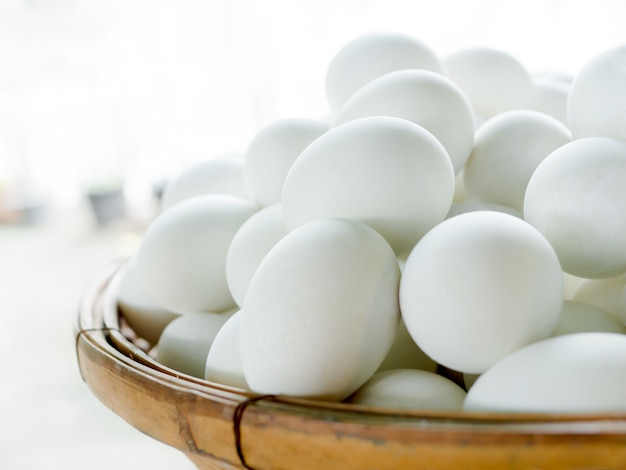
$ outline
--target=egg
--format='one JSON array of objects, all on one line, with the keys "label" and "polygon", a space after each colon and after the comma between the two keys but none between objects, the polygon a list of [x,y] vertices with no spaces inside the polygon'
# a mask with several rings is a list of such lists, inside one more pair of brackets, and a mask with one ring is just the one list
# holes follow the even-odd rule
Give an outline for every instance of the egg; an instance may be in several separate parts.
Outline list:
[{"label": "egg", "polygon": [[544,413],[626,413],[626,335],[613,333],[577,333],[546,339],[526,346],[505,357],[481,375],[467,393],[463,409],[469,411]]},{"label": "egg", "polygon": [[235,311],[225,313],[213,313],[209,312],[184,314],[169,323],[162,333],[157,346],[155,359],[160,363],[174,370],[199,378],[205,378],[205,367],[208,353],[215,338],[221,328]]},{"label": "egg", "polygon": [[251,141],[245,153],[243,171],[245,183],[253,200],[263,207],[280,202],[282,189],[286,175],[294,161],[303,150],[314,140],[328,130],[327,124],[315,120],[296,118],[286,118],[274,122],[262,128]]},{"label": "egg", "polygon": [[331,218],[312,222],[291,231],[272,248],[260,264],[250,283],[240,322],[240,350],[244,375],[251,390],[263,394],[279,394],[335,401],[344,399],[371,377],[387,355],[397,331],[399,319],[398,297],[399,267],[392,249],[382,236],[366,225],[354,220]]},{"label": "egg", "polygon": [[461,88],[471,104],[474,111],[482,118],[487,119],[505,111],[527,108],[530,104],[532,93],[532,83],[530,75],[522,63],[509,53],[498,49],[481,47],[460,50],[444,57],[443,62],[446,75]]},{"label": "egg", "polygon": [[286,178],[282,198],[283,217],[288,228],[293,229],[313,220],[330,217],[342,217],[362,221],[381,233],[397,253],[409,250],[424,233],[445,218],[452,201],[454,190],[454,171],[444,148],[430,132],[408,120],[384,116],[359,119],[331,129],[305,149],[294,163]]},{"label": "egg", "polygon": [[409,369],[397,369],[377,373],[349,399],[350,403],[368,406],[413,410],[438,410],[461,411],[466,394],[463,389],[449,379],[428,371]]},{"label": "egg", "polygon": [[465,191],[469,199],[474,198],[511,207],[520,212],[523,211],[524,197],[528,181],[540,162],[555,150],[572,140],[571,134],[566,126],[551,116],[533,110],[516,110],[501,113],[485,122],[476,132],[474,147],[463,170]]},{"label": "egg", "polygon": [[389,72],[404,69],[424,69],[439,73],[443,71],[442,63],[429,46],[406,34],[378,32],[366,34],[358,37],[344,45],[333,58],[328,67],[325,82],[327,98],[332,109],[337,110],[345,103],[348,98],[364,85],[374,79]]},{"label": "egg", "polygon": [[157,344],[159,338],[163,330],[171,321],[180,316],[179,313],[169,311],[159,306],[145,291],[137,273],[135,258],[131,258],[126,264],[121,274],[117,294],[118,306],[126,321],[136,334],[153,345]]},{"label": "egg", "polygon": [[524,205],[524,218],[539,230],[551,243],[558,255],[564,271],[582,278],[607,278],[626,272],[626,183],[626,142],[616,139],[600,137],[592,137],[575,140],[558,148],[540,163],[530,179],[526,191]]},{"label": "egg", "polygon": [[229,289],[237,305],[243,307],[246,295],[250,281],[259,264],[267,253],[288,231],[282,215],[282,208],[279,203],[261,209],[244,222],[234,236],[228,248],[226,259],[226,276]]},{"label": "egg", "polygon": [[590,279],[581,281],[573,295],[572,299],[590,304],[598,307],[612,314],[617,320],[626,325],[626,273],[615,277],[603,279]]},{"label": "egg", "polygon": [[204,375],[206,380],[242,389],[248,389],[241,362],[239,335],[240,320],[241,316],[239,311],[230,316],[216,334],[210,346],[206,360]]},{"label": "egg", "polygon": [[337,126],[356,119],[372,116],[391,116],[409,120],[425,128],[437,138],[446,150],[456,173],[462,169],[472,149],[474,138],[474,116],[469,102],[460,89],[449,79],[439,74],[424,70],[401,70],[395,72],[391,72],[373,80],[364,86],[351,97],[336,114],[332,126]]},{"label": "egg", "polygon": [[511,207],[496,203],[473,199],[474,200],[467,200],[452,204],[446,218],[454,217],[454,216],[469,212],[482,211],[493,211],[506,213],[522,219],[524,215],[519,211]]},{"label": "egg", "polygon": [[595,306],[581,302],[572,300],[566,300],[564,304],[556,326],[552,333],[553,336],[583,332],[610,332],[626,334],[626,326],[609,313]]},{"label": "egg", "polygon": [[400,303],[403,319],[411,336],[419,347],[436,362],[459,372],[480,373],[511,352],[529,343],[548,337],[556,324],[563,304],[563,279],[559,262],[554,250],[545,238],[532,226],[519,218],[499,212],[478,211],[459,215],[446,220],[429,231],[415,246],[405,263],[400,286]]},{"label": "egg", "polygon": [[257,209],[251,202],[233,196],[219,195],[208,195],[190,198],[175,205],[155,218],[145,232],[136,257],[136,268],[142,287],[150,298],[161,307],[176,313],[215,312],[228,310],[236,306],[228,287],[226,275],[226,258],[229,245],[240,227]]},{"label": "egg", "polygon": [[565,125],[568,125],[567,116],[567,103],[570,87],[570,82],[557,77],[543,76],[532,76],[532,94],[531,98],[530,109],[542,112],[555,118]]},{"label": "egg", "polygon": [[244,178],[243,167],[243,158],[239,155],[221,155],[192,164],[166,184],[161,199],[161,211],[165,210],[179,202],[191,197],[209,194],[224,194],[239,197],[245,199],[250,199]]},{"label": "egg", "polygon": [[567,104],[567,122],[575,138],[594,137],[608,137],[626,140],[626,89],[623,85],[626,81],[626,44],[607,50],[593,57],[575,76],[569,92]]}]

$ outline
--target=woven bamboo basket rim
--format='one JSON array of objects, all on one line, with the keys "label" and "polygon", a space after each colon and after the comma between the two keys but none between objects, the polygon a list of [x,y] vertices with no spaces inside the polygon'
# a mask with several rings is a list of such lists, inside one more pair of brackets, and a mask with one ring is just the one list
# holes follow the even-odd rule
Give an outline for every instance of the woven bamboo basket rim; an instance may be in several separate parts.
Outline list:
[{"label": "woven bamboo basket rim", "polygon": [[156,362],[147,352],[148,348],[124,322],[117,307],[116,293],[125,262],[112,264],[84,293],[75,326],[77,360],[82,377],[99,400],[133,426],[152,437],[185,453],[199,468],[308,469],[380,469],[421,468],[438,469],[461,468],[476,469],[529,468],[626,468],[626,413],[576,414],[549,414],[422,411],[401,410],[322,402],[281,396],[260,396],[241,389],[210,382],[175,371]]}]

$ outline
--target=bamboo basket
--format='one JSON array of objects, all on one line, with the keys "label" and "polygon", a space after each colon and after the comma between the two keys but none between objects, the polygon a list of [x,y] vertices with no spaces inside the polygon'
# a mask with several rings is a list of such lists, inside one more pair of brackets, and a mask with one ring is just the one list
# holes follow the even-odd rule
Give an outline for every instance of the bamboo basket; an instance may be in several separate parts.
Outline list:
[{"label": "bamboo basket", "polygon": [[120,267],[112,267],[93,283],[83,297],[76,326],[76,348],[78,365],[83,379],[101,402],[133,426],[148,435],[183,452],[200,469],[343,469],[626,469],[626,414],[574,415],[464,413],[460,412],[415,412],[318,402],[274,396],[255,396],[242,390],[213,383],[178,373],[159,364],[146,353],[147,347],[124,324],[116,305],[116,292]]}]

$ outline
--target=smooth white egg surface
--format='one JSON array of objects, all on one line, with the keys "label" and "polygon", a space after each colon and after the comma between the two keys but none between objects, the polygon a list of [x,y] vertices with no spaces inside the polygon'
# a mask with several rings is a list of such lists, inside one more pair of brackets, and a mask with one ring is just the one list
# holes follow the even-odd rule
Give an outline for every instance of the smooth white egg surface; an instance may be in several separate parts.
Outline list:
[{"label": "smooth white egg surface", "polygon": [[425,232],[444,219],[451,205],[454,191],[454,172],[444,148],[430,132],[408,120],[384,116],[356,120],[334,128],[316,140],[300,155],[287,176],[283,190],[282,203],[285,224],[292,229],[314,220],[327,217],[351,218],[366,223],[383,235],[398,254],[409,250]]},{"label": "smooth white egg surface", "polygon": [[349,399],[350,403],[371,406],[402,409],[433,410],[447,410],[454,411],[461,410],[466,394],[464,390],[452,381],[444,377],[428,371],[408,369],[397,369],[377,373]]},{"label": "smooth white egg surface", "polygon": [[528,108],[531,102],[532,90],[532,82],[529,73],[520,61],[506,51],[490,48],[477,47],[460,50],[443,58],[445,73],[450,79],[460,87],[468,98],[475,113],[483,119],[487,119],[505,111]]},{"label": "smooth white egg surface", "polygon": [[315,120],[296,118],[286,118],[274,122],[262,128],[251,141],[245,153],[243,171],[245,182],[251,196],[259,205],[263,207],[280,202],[283,184],[286,176],[291,166],[301,152],[315,139],[327,131],[329,125]]},{"label": "smooth white egg surface", "polygon": [[136,259],[138,273],[143,289],[161,307],[177,313],[191,313],[207,311],[217,312],[233,308],[235,304],[227,284],[226,273],[226,258],[229,245],[240,227],[256,210],[256,206],[244,199],[222,195],[209,195],[191,198],[177,204],[154,219],[144,234]]},{"label": "smooth white egg surface", "polygon": [[250,281],[259,264],[267,253],[288,231],[282,215],[282,207],[278,203],[259,210],[243,223],[233,238],[228,249],[226,260],[226,273],[228,285],[233,298],[239,307],[243,307],[246,295]]},{"label": "smooth white egg surface", "polygon": [[567,116],[567,103],[570,87],[570,83],[566,80],[555,77],[543,76],[532,76],[532,95],[530,109],[545,113],[555,118],[565,125],[568,125]]},{"label": "smooth white egg surface", "polygon": [[164,211],[179,202],[191,197],[209,194],[222,194],[234,196],[246,199],[251,199],[244,180],[243,165],[243,157],[239,155],[222,155],[201,161],[190,166],[167,183],[162,194],[160,211]]},{"label": "smooth white egg surface", "polygon": [[240,312],[236,312],[224,323],[217,333],[210,347],[206,360],[204,378],[210,381],[243,389],[248,389],[241,362],[239,335]]},{"label": "smooth white egg surface", "polygon": [[597,137],[591,137],[573,141],[555,150],[539,164],[529,181],[525,195],[524,208],[524,218],[544,234],[557,252],[564,271],[579,277],[590,278],[607,278],[626,272],[626,163],[626,142],[616,139]]},{"label": "smooth white egg surface", "polygon": [[613,333],[578,333],[551,338],[531,344],[510,354],[481,375],[468,392],[463,409],[470,411],[515,412],[534,413],[581,413],[626,412],[626,335]]},{"label": "smooth white egg surface", "polygon": [[516,110],[501,113],[486,121],[476,132],[474,147],[463,171],[465,191],[469,199],[474,198],[511,207],[522,213],[527,184],[531,176],[539,164],[553,151],[571,141],[571,133],[564,124],[552,117],[540,112],[529,110]]},{"label": "smooth white egg surface", "polygon": [[122,272],[117,293],[117,299],[119,308],[125,319],[128,324],[138,336],[146,340],[152,345],[156,344],[163,330],[169,323],[181,314],[172,312],[159,306],[145,291],[138,275],[134,259],[130,259]]},{"label": "smooth white egg surface", "polygon": [[566,300],[556,326],[552,334],[552,336],[585,332],[609,332],[626,334],[626,325],[604,310],[598,307],[582,302],[571,300]]},{"label": "smooth white egg surface", "polygon": [[328,67],[326,77],[326,94],[332,109],[337,110],[361,87],[372,80],[380,76],[393,71],[405,69],[424,69],[439,73],[443,72],[443,67],[439,59],[429,46],[408,35],[396,33],[369,33],[356,38],[344,45],[333,58]]},{"label": "smooth white egg surface", "polygon": [[321,219],[293,230],[275,245],[260,264],[250,284],[240,325],[241,358],[245,377],[251,390],[264,394],[280,394],[329,400],[341,400],[351,394],[373,375],[388,353],[397,331],[399,319],[398,297],[399,267],[392,249],[382,236],[366,225],[356,221],[341,219]]},{"label": "smooth white egg surface", "polygon": [[221,313],[213,313],[209,312],[184,314],[171,322],[163,331],[159,340],[155,359],[160,363],[177,371],[199,378],[204,378],[207,355],[216,336],[221,328],[235,311]]},{"label": "smooth white egg surface", "polygon": [[409,120],[425,128],[437,138],[446,150],[456,173],[462,169],[472,149],[474,138],[474,116],[469,102],[461,90],[449,79],[439,74],[423,70],[401,70],[386,74],[368,83],[352,96],[337,113],[332,125],[337,126],[353,120],[370,116],[391,116]]},{"label": "smooth white egg surface", "polygon": [[626,140],[626,88],[624,84],[626,80],[626,45],[622,45],[603,52],[591,59],[575,76],[568,95],[567,110],[567,121],[575,138],[594,137],[609,137]]},{"label": "smooth white egg surface", "polygon": [[423,351],[440,364],[460,372],[481,373],[503,357],[522,346],[549,336],[558,320],[563,300],[563,278],[557,256],[547,240],[532,226],[519,218],[499,212],[479,211],[459,215],[446,220],[427,233],[412,250],[404,266],[400,287],[400,302],[403,319],[410,334]]}]

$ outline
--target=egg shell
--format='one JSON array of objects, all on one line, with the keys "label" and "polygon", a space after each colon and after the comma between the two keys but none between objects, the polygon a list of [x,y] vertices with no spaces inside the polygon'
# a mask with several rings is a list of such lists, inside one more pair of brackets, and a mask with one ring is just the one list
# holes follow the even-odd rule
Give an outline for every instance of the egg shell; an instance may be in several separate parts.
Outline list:
[{"label": "egg shell", "polygon": [[356,120],[332,129],[312,143],[297,159],[286,178],[282,198],[283,215],[288,228],[293,229],[313,220],[329,217],[351,218],[366,223],[383,235],[397,253],[409,250],[425,232],[444,219],[451,205],[454,189],[454,172],[444,148],[435,137],[423,128],[407,120],[384,116],[378,116]]},{"label": "egg shell", "polygon": [[487,119],[505,111],[528,108],[532,93],[532,83],[530,75],[522,63],[509,53],[498,49],[483,47],[462,49],[443,58],[445,73],[453,82],[457,84],[467,97],[474,111],[483,118]]},{"label": "egg shell", "polygon": [[372,116],[391,116],[409,120],[425,128],[436,137],[447,151],[456,173],[462,169],[472,149],[474,138],[474,116],[469,102],[460,89],[449,79],[439,74],[424,70],[401,70],[386,74],[368,83],[355,93],[337,113],[332,126],[337,126],[356,119]]},{"label": "egg shell", "polygon": [[241,316],[240,312],[236,312],[224,323],[217,333],[210,347],[206,360],[204,378],[209,381],[242,389],[248,389],[241,362],[239,335],[240,320]]},{"label": "egg shell", "polygon": [[138,274],[144,290],[161,307],[177,313],[214,312],[224,311],[233,308],[235,304],[228,287],[226,276],[226,257],[229,246],[235,234],[243,223],[257,210],[251,202],[233,196],[217,195],[208,195],[190,198],[175,205],[155,218],[145,232],[136,257]]},{"label": "egg shell", "polygon": [[262,207],[279,203],[285,178],[292,164],[301,152],[315,139],[328,130],[328,124],[308,119],[294,118],[287,118],[272,123],[262,128],[255,136],[250,143],[245,154],[243,172],[246,185],[253,199]]},{"label": "egg shell", "polygon": [[567,116],[567,103],[570,87],[570,83],[563,79],[540,76],[532,76],[532,93],[530,109],[545,113],[553,117],[565,125],[568,125]]},{"label": "egg shell", "polygon": [[468,392],[463,409],[471,411],[538,413],[585,413],[626,412],[626,335],[611,333],[578,333],[546,339],[529,345],[510,354],[481,375]]},{"label": "egg shell", "polygon": [[267,253],[288,231],[282,215],[282,208],[280,204],[274,204],[260,210],[243,223],[233,238],[228,250],[226,260],[226,273],[228,285],[233,298],[239,307],[243,307],[246,295],[250,281],[259,264]]},{"label": "egg shell", "polygon": [[443,73],[443,67],[439,59],[430,47],[415,38],[405,34],[384,32],[364,34],[356,38],[344,45],[332,59],[327,69],[325,85],[329,103],[333,109],[337,110],[361,87],[375,78],[390,72],[403,69],[424,69],[439,73]]},{"label": "egg shell", "polygon": [[552,333],[552,336],[585,332],[609,332],[626,334],[626,326],[609,313],[595,306],[578,301],[566,300],[564,304],[556,326]]},{"label": "egg shell", "polygon": [[243,157],[239,155],[220,155],[195,163],[187,168],[166,184],[161,199],[160,211],[164,211],[179,202],[191,197],[210,194],[222,194],[234,196],[246,199],[251,199],[244,180],[243,165]]},{"label": "egg shell", "polygon": [[590,278],[604,278],[616,276],[626,271],[626,162],[626,142],[612,138],[593,137],[575,140],[558,148],[540,163],[528,183],[524,204],[524,218],[543,233],[556,250],[564,271],[579,277]]},{"label": "egg shell", "polygon": [[515,110],[501,113],[488,120],[477,130],[473,149],[463,170],[465,191],[470,199],[475,198],[511,207],[522,213],[526,188],[531,176],[539,164],[553,151],[571,141],[571,134],[567,127],[556,119],[543,113],[530,110]]},{"label": "egg shell", "polygon": [[204,378],[208,352],[219,330],[235,311],[224,313],[212,313],[208,312],[198,313],[190,313],[182,315],[168,324],[162,333],[157,346],[155,359],[160,363],[174,370],[199,378]]},{"label": "egg shell", "polygon": [[397,369],[377,373],[349,399],[350,403],[368,406],[413,410],[441,410],[458,411],[462,409],[466,393],[463,389],[449,379],[428,371],[409,369]]},{"label": "egg shell", "polygon": [[621,322],[626,325],[626,274],[606,279],[593,279],[583,280],[579,285],[572,298],[572,299],[590,304],[598,307],[608,312]]},{"label": "egg shell", "polygon": [[545,238],[532,226],[519,218],[499,212],[479,211],[459,215],[448,219],[435,227],[422,238],[411,252],[404,266],[400,287],[400,302],[403,319],[411,336],[425,353],[440,364],[459,372],[480,373],[509,353],[527,344],[549,336],[554,328],[561,310],[563,299],[563,282],[561,270],[556,254]]},{"label": "egg shell", "polygon": [[260,264],[250,284],[240,325],[240,343],[242,364],[246,380],[252,391],[265,394],[279,394],[328,400],[342,400],[363,384],[379,367],[389,350],[397,331],[399,319],[398,299],[399,267],[391,247],[377,232],[360,222],[344,219],[321,219],[293,230],[275,245]]},{"label": "egg shell", "polygon": [[161,307],[153,300],[149,296],[145,291],[139,278],[135,264],[134,257],[128,261],[121,274],[117,295],[118,306],[126,321],[136,334],[147,341],[152,345],[156,345],[163,330],[171,321],[180,316],[179,313],[169,311]]},{"label": "egg shell", "polygon": [[567,108],[567,122],[575,138],[594,137],[609,137],[626,140],[626,88],[624,84],[626,80],[626,44],[607,50],[593,57],[575,76],[568,95]]},{"label": "egg shell", "polygon": [[456,203],[453,203],[446,217],[448,218],[465,213],[479,211],[493,211],[506,213],[522,219],[524,215],[519,211],[511,207],[496,203],[479,200],[474,199]]}]

